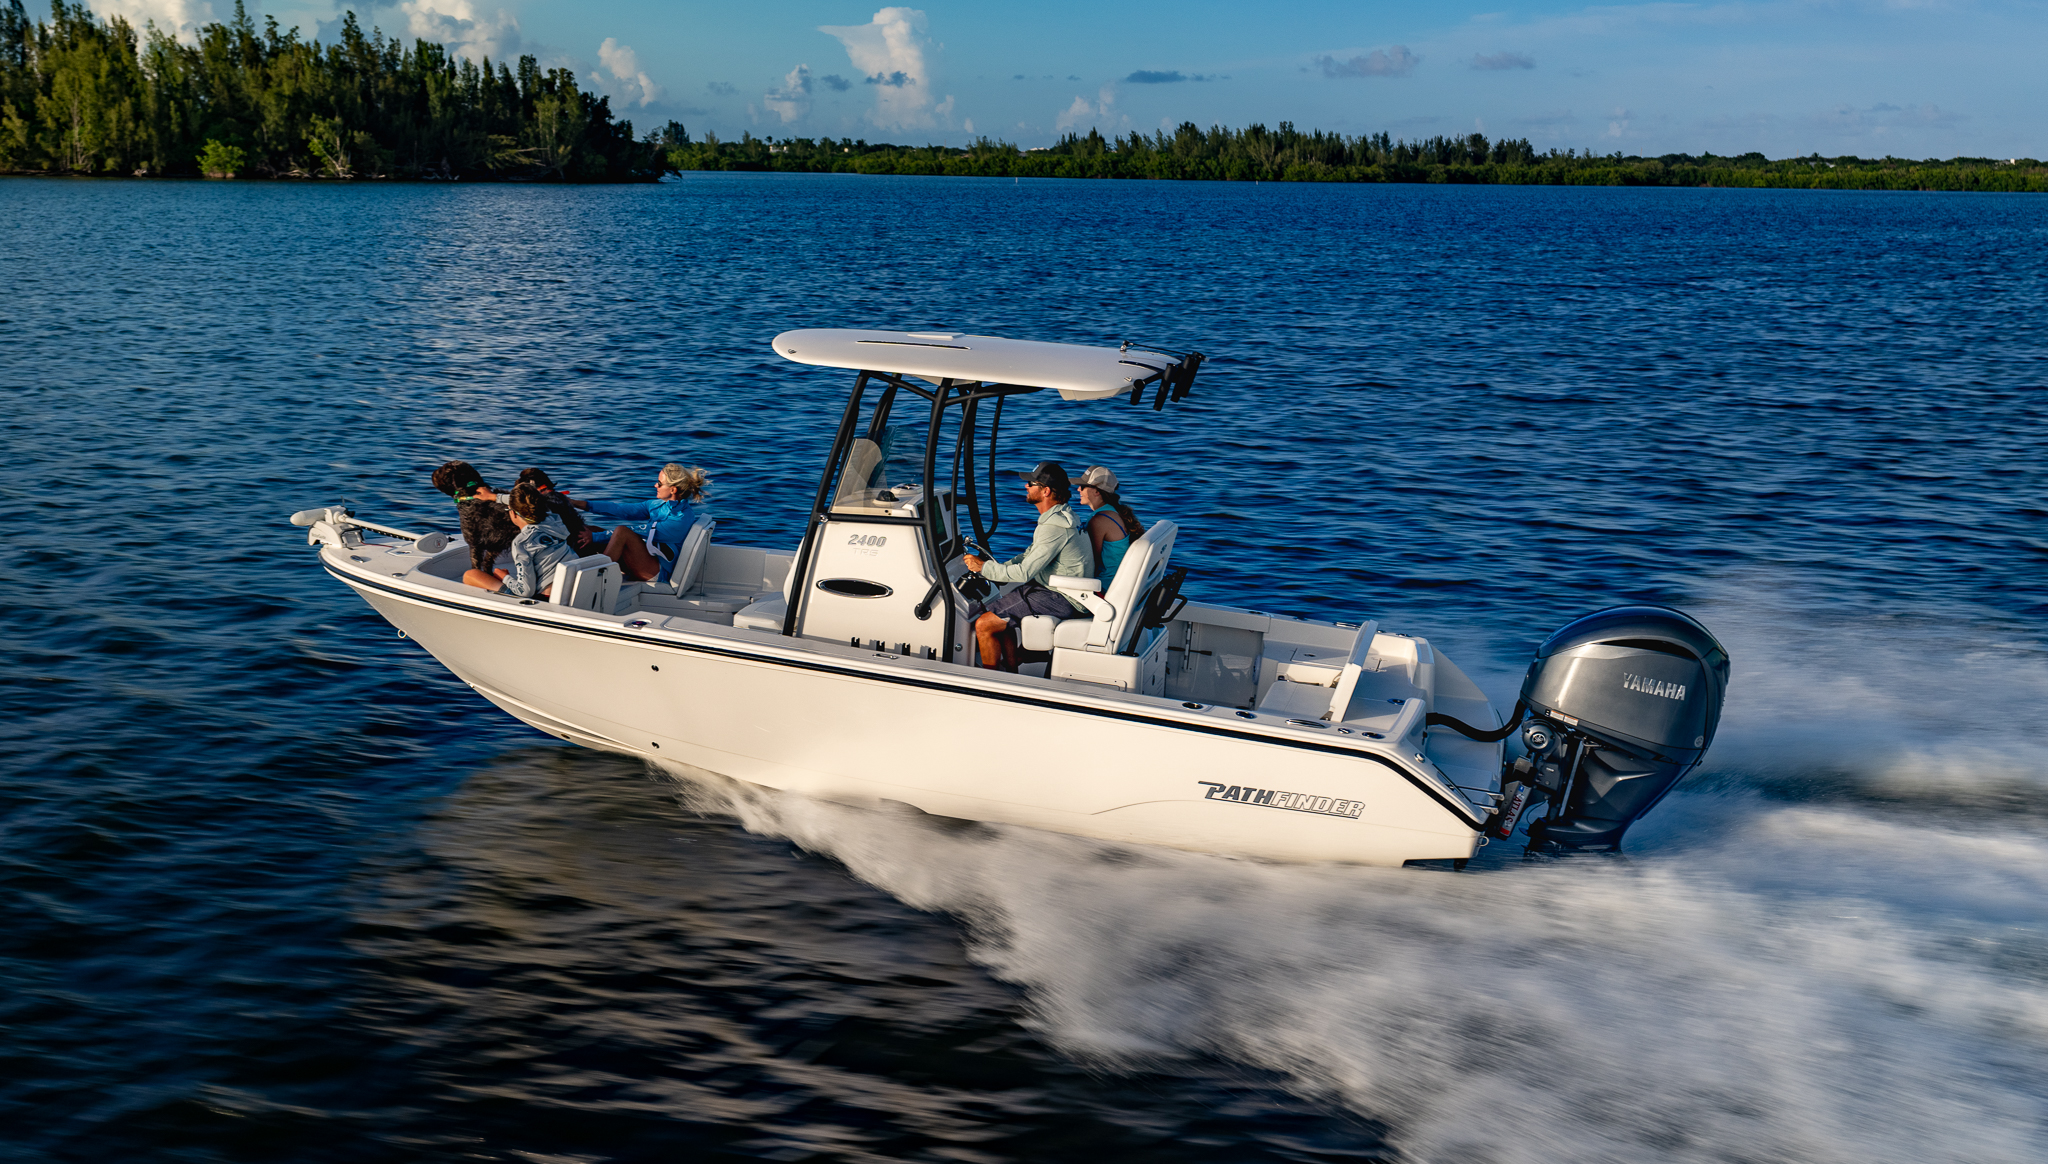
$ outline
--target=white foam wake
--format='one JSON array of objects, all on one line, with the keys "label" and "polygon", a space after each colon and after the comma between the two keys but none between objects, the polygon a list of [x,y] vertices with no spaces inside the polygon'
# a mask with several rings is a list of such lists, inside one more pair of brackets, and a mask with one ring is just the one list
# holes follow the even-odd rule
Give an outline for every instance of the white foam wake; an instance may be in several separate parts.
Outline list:
[{"label": "white foam wake", "polygon": [[698,777],[688,784],[694,803],[829,856],[911,905],[964,918],[973,954],[996,976],[1025,986],[1039,1027],[1067,1052],[1113,1066],[1210,1053],[1273,1069],[1389,1125],[1394,1143],[1415,1160],[1549,1161],[1572,1160],[2039,1161],[2048,1109],[2048,943],[2039,927],[2048,890],[2048,843],[2033,835],[1934,828],[1841,808],[1768,804],[1748,795],[1677,795],[1660,812],[1629,863],[1594,858],[1463,873],[1275,866],[1160,850],[1134,850],[1018,828],[949,828],[927,817],[854,809]]},{"label": "white foam wake", "polygon": [[[2048,1151],[2048,846],[2032,803],[2045,788],[2038,737],[2048,698],[2048,653],[2028,641],[1987,645],[1983,628],[1820,611],[1804,598],[1748,588],[1743,599],[1696,610],[1732,649],[1736,680],[1709,769],[1725,776],[1685,785],[1631,832],[1629,862],[1593,857],[1526,866],[1499,849],[1465,873],[1265,865],[1155,849],[1129,849],[1022,829],[946,827],[928,817],[864,811],[707,779],[688,784],[698,805],[826,855],[909,904],[965,919],[972,953],[997,976],[1025,987],[1038,1026],[1069,1053],[1111,1064],[1211,1053],[1275,1070],[1389,1125],[1394,1143],[1414,1159],[1548,1163],[1556,1160],[2041,1161]],[[1487,689],[1510,700],[1525,660],[1507,660]]]},{"label": "white foam wake", "polygon": [[1698,611],[1724,639],[1736,661],[1722,733],[1711,761],[1716,767],[1793,775],[1818,771],[1836,775],[1875,797],[1966,807],[2006,808],[2048,792],[2048,648],[1988,616],[1972,620],[1918,614],[1908,608],[1882,613],[1847,613],[1790,593],[1762,592],[1738,604],[1714,605]]}]

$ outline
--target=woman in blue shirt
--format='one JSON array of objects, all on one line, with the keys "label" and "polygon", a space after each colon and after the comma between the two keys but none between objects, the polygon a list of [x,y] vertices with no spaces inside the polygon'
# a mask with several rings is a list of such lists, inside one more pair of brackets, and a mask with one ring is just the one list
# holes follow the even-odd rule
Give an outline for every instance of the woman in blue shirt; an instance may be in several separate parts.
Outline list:
[{"label": "woman in blue shirt", "polygon": [[1144,529],[1129,506],[1119,498],[1118,478],[1105,467],[1092,465],[1076,483],[1079,499],[1095,512],[1085,528],[1096,557],[1101,592],[1106,593],[1129,547]]},{"label": "woman in blue shirt", "polygon": [[[596,515],[620,520],[648,522],[645,540],[625,526],[618,526],[607,541],[602,551],[621,563],[627,575],[635,580],[664,580],[691,526],[703,508],[709,479],[702,469],[669,462],[658,474],[654,500],[631,502],[571,499],[571,504]],[[647,548],[648,543],[661,546],[667,559],[656,558]]]}]

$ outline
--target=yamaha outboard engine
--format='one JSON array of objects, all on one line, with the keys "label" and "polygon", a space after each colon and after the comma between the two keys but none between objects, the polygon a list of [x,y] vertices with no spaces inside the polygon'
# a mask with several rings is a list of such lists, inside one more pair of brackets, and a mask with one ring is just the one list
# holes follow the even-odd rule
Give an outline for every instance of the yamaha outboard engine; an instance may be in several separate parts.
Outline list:
[{"label": "yamaha outboard engine", "polygon": [[1619,847],[1624,832],[1705,756],[1718,724],[1730,670],[1726,650],[1702,624],[1677,610],[1654,606],[1621,606],[1584,616],[1559,630],[1538,648],[1521,689],[1520,701],[1530,716],[1520,727],[1525,753],[1503,776],[1504,804],[1491,832],[1507,837],[1532,796],[1546,801],[1542,817],[1529,825],[1530,849]]}]

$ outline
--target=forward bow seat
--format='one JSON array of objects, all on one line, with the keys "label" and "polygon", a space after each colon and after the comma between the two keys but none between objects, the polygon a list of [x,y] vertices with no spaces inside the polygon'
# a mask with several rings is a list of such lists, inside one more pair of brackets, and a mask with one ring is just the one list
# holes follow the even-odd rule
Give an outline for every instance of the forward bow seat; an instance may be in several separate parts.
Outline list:
[{"label": "forward bow seat", "polygon": [[[662,546],[649,545],[656,557],[668,565],[668,581],[623,582],[621,565],[602,553],[575,559],[557,566],[550,589],[552,603],[595,612],[621,615],[636,611],[673,615],[730,625],[735,615],[767,598],[779,598],[759,582],[749,583],[729,578],[718,583],[704,580],[716,522],[702,517],[695,521],[671,558]],[[761,554],[741,548],[741,553]]]},{"label": "forward bow seat", "polygon": [[655,602],[642,602],[646,608],[679,613],[714,616],[712,621],[719,621],[753,604],[758,594],[758,586],[714,585],[705,580],[705,567],[716,526],[715,520],[700,517],[693,524],[676,554],[666,594],[657,589],[654,593]]},{"label": "forward bow seat", "polygon": [[628,584],[620,594],[615,614],[634,610],[677,615],[698,620],[724,623],[756,601],[762,588],[758,585],[711,583],[704,578],[717,522],[701,517],[695,520],[671,558],[660,545],[650,544],[650,551],[667,564],[668,581]]}]

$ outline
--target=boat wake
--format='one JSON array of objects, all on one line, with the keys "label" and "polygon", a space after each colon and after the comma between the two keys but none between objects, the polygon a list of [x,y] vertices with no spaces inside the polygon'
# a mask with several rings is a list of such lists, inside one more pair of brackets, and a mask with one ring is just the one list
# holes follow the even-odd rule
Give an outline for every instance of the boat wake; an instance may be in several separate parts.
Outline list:
[{"label": "boat wake", "polygon": [[1985,812],[2042,815],[2048,777],[2042,739],[2048,720],[2048,646],[1991,620],[1970,624],[1892,614],[1851,619],[1810,614],[1790,595],[1776,609],[1744,605],[1708,615],[1729,644],[1739,667],[1726,712],[1727,731],[1716,741],[1711,775],[1752,779],[1761,786],[1801,798],[1848,798],[1972,816]]},{"label": "boat wake", "polygon": [[[1268,865],[819,802],[698,776],[684,783],[690,804],[827,856],[910,905],[960,918],[972,953],[994,976],[1025,987],[1036,1026],[1067,1053],[1109,1069],[1169,1066],[1174,1057],[1215,1055],[1282,1072],[1300,1088],[1385,1123],[1391,1142],[1413,1159],[1501,1161],[1725,1159],[2035,1161],[2048,1151],[2048,928],[2048,844],[2035,824],[1991,809],[2041,789],[2013,734],[1984,736],[1975,751],[1953,747],[1973,726],[2024,722],[2024,708],[1969,680],[1993,663],[1945,667],[1941,691],[1923,695],[1911,636],[1893,636],[1900,656],[1838,672],[1809,651],[1802,667],[1773,669],[1741,626],[1730,626],[1739,679],[1712,770],[1687,783],[1630,834],[1628,860],[1591,856],[1527,863],[1498,843],[1466,872]],[[2048,677],[2037,655],[2016,687],[2007,665],[1999,691],[2028,691]]]}]

